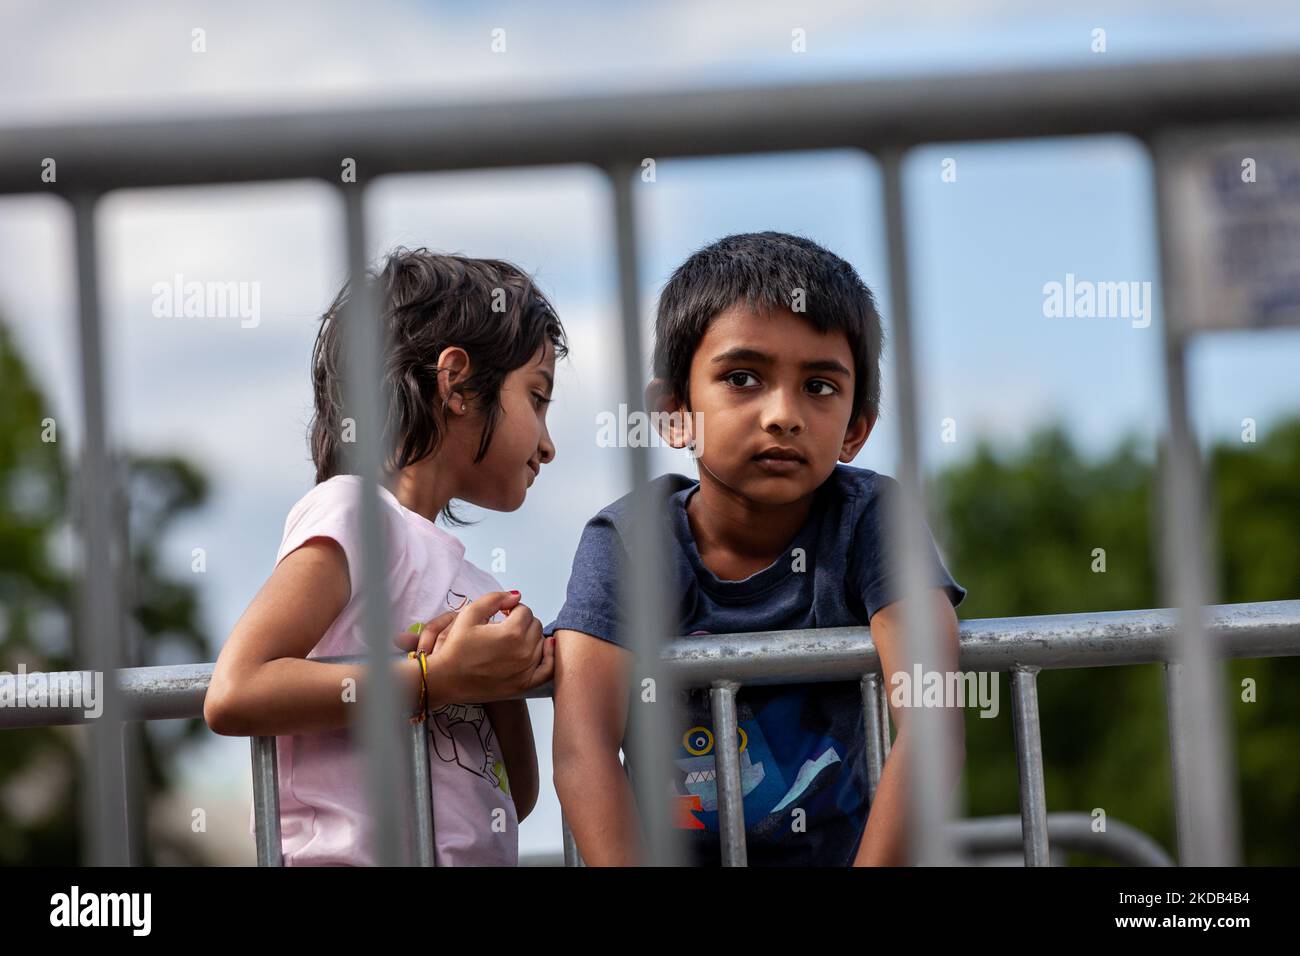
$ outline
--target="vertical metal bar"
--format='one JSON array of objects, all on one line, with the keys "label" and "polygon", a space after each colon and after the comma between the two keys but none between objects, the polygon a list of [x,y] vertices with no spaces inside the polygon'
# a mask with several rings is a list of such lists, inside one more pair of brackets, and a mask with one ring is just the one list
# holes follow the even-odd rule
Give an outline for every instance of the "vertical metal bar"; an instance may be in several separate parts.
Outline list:
[{"label": "vertical metal bar", "polygon": [[258,867],[283,867],[278,787],[278,762],[275,736],[255,736],[250,739],[252,766],[255,835]]},{"label": "vertical metal bar", "polygon": [[[634,446],[628,455],[633,489],[633,529],[629,546],[630,567],[622,569],[620,587],[630,631],[629,642],[635,658],[633,708],[629,713],[626,743],[630,751],[627,760],[646,839],[646,863],[658,866],[678,865],[684,856],[680,833],[672,824],[668,782],[673,779],[673,724],[677,695],[672,673],[662,665],[662,644],[671,625],[665,584],[664,572],[667,543],[662,501],[656,499],[649,484],[649,449]],[[635,168],[622,163],[607,170],[613,193],[622,334],[624,390],[629,409],[641,408],[647,368],[643,361],[635,213],[632,191]]]},{"label": "vertical metal bar", "polygon": [[[887,557],[902,567],[902,613],[905,660],[908,664],[919,663],[925,674],[940,672],[940,649],[934,614],[928,599],[932,576],[928,561],[918,444],[917,389],[910,322],[910,294],[902,184],[902,152],[890,149],[880,155],[885,199],[894,363],[897,391],[900,452],[898,480],[901,494],[892,514],[895,547],[902,551]],[[954,816],[955,767],[945,708],[917,707],[908,711],[909,763],[910,851],[920,865],[955,865],[949,822]]]},{"label": "vertical metal bar", "polygon": [[1193,836],[1190,832],[1191,813],[1188,798],[1190,783],[1188,770],[1187,743],[1182,734],[1182,729],[1186,724],[1186,718],[1183,713],[1184,699],[1180,689],[1184,684],[1179,664],[1165,662],[1164,669],[1167,717],[1170,748],[1172,795],[1175,811],[1176,836],[1180,866],[1186,863],[1181,854],[1192,844]]},{"label": "vertical metal bar", "polygon": [[879,721],[882,762],[887,761],[891,751],[892,742],[890,732],[890,712],[888,700],[888,687],[882,685],[882,690],[878,702],[880,712]]},{"label": "vertical metal bar", "polygon": [[562,814],[562,836],[565,867],[581,867],[585,866],[575,840],[566,819]]},{"label": "vertical metal bar", "polygon": [[1019,776],[1020,801],[1025,863],[1026,867],[1050,865],[1045,785],[1036,679],[1039,667],[1013,667],[1009,673],[1012,698],[1013,727]]},{"label": "vertical metal bar", "polygon": [[360,510],[363,563],[361,618],[368,641],[367,690],[361,702],[362,735],[369,760],[369,787],[376,859],[380,865],[410,865],[411,805],[401,795],[411,793],[408,762],[401,759],[403,707],[396,697],[396,681],[390,668],[393,657],[385,575],[386,534],[377,484],[383,479],[384,456],[379,388],[382,371],[381,357],[386,349],[384,322],[380,321],[367,279],[363,201],[365,184],[358,182],[338,187],[344,202],[347,256],[352,285],[344,317],[346,416],[355,420],[356,447],[351,452],[350,470],[363,478]]},{"label": "vertical metal bar", "polygon": [[[142,753],[147,737],[147,723],[129,719],[121,724],[125,813],[128,821],[125,836],[129,866],[144,865],[151,861],[147,844],[149,797],[140,769],[143,765]],[[121,456],[110,453],[110,460],[119,477],[114,487],[117,497],[114,509],[114,538],[124,559],[120,562],[117,590],[123,610],[119,668],[142,666],[137,629],[127,609],[135,606],[137,594],[131,560],[132,546],[130,535],[129,465]],[[129,713],[130,701],[124,698],[123,707]]]},{"label": "vertical metal bar", "polygon": [[715,780],[719,818],[718,822],[722,865],[726,867],[747,867],[747,848],[744,811],[740,772],[738,729],[735,695],[739,685],[732,681],[720,680],[712,683],[710,698],[715,754]]},{"label": "vertical metal bar", "polygon": [[91,723],[84,757],[86,780],[79,811],[86,861],[94,866],[128,865],[126,787],[121,729],[122,701],[116,676],[124,631],[123,606],[118,589],[119,543],[114,541],[117,474],[109,458],[107,392],[99,305],[95,213],[98,195],[80,192],[72,198],[78,290],[78,324],[84,430],[78,486],[82,546],[79,603],[80,620],[78,653],[94,675],[103,675],[103,709],[100,717]]},{"label": "vertical metal bar", "polygon": [[416,865],[423,867],[436,867],[436,848],[431,786],[431,768],[428,747],[429,732],[425,723],[410,724],[410,748],[412,768],[413,802],[415,821],[415,845]]},{"label": "vertical metal bar", "polygon": [[865,743],[865,757],[867,762],[868,782],[868,803],[873,805],[883,769],[885,757],[883,752],[880,703],[881,687],[881,676],[872,672],[862,677],[860,683],[863,703]]},{"label": "vertical metal bar", "polygon": [[1179,821],[1180,861],[1185,866],[1233,866],[1239,858],[1238,811],[1235,794],[1235,763],[1225,726],[1221,662],[1213,653],[1204,620],[1204,609],[1212,600],[1210,563],[1207,552],[1207,499],[1203,469],[1191,426],[1187,397],[1185,336],[1175,327],[1182,310],[1181,295],[1168,255],[1171,248],[1168,183],[1160,173],[1159,151],[1155,158],[1157,228],[1161,263],[1163,353],[1168,423],[1168,440],[1160,474],[1162,587],[1179,613],[1180,636],[1171,641],[1169,660],[1180,666],[1167,673],[1166,689],[1178,702],[1170,707],[1177,723],[1171,730],[1171,745],[1181,762],[1184,819]]}]

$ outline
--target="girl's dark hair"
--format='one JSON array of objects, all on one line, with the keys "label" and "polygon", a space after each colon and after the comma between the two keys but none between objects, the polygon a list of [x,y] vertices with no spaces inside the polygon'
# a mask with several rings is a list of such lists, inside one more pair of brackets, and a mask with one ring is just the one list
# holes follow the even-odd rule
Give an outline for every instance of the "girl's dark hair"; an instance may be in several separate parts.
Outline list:
[{"label": "girl's dark hair", "polygon": [[[446,418],[438,387],[436,361],[446,347],[459,346],[470,356],[470,376],[454,389],[484,412],[484,425],[475,462],[485,457],[500,413],[499,393],[506,374],[524,365],[549,340],[558,359],[567,353],[564,330],[550,302],[527,274],[509,262],[399,248],[390,253],[381,271],[366,273],[369,295],[384,326],[387,351],[382,363],[381,392],[382,437],[386,468],[393,473],[436,452],[445,436]],[[314,413],[308,430],[317,484],[346,471],[348,462],[341,440],[345,415],[342,358],[346,335],[341,325],[352,284],[346,282],[323,316],[312,354]],[[468,524],[454,514],[449,503],[442,514],[453,525]]]}]

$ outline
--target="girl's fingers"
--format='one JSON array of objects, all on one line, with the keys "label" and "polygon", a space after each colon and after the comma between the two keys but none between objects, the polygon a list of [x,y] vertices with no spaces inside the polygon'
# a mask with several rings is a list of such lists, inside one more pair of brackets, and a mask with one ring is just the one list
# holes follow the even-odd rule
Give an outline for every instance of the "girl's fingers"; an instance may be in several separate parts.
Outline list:
[{"label": "girl's fingers", "polygon": [[542,685],[553,680],[554,672],[554,657],[555,637],[543,638],[542,645],[542,658],[534,669],[528,684],[528,689]]},{"label": "girl's fingers", "polygon": [[446,641],[451,631],[451,626],[448,625],[435,633],[432,628],[427,628],[422,632],[420,649],[429,654],[435,653]]},{"label": "girl's fingers", "polygon": [[395,637],[394,642],[399,648],[406,651],[418,650],[430,651],[438,634],[450,626],[460,612],[450,610],[443,613],[419,626],[414,625]]}]

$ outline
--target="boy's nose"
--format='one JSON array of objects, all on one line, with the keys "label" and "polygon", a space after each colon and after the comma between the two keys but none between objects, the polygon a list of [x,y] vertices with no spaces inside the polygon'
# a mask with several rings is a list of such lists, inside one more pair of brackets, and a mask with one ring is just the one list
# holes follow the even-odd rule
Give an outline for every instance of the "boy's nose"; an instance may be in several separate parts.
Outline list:
[{"label": "boy's nose", "polygon": [[766,432],[777,434],[788,431],[792,434],[796,434],[803,429],[802,417],[795,402],[785,397],[785,392],[777,391],[764,409],[762,419],[762,426]]}]

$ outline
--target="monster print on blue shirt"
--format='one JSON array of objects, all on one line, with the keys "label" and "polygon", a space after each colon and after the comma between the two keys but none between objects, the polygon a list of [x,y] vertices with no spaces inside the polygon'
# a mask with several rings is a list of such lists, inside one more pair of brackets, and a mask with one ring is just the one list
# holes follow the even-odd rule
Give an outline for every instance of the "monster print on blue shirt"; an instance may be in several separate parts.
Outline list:
[{"label": "monster print on blue shirt", "polygon": [[[738,741],[741,791],[747,825],[758,825],[772,814],[783,814],[789,808],[798,808],[800,799],[817,790],[819,778],[823,784],[830,775],[822,772],[842,761],[842,746],[823,735],[809,732],[790,734],[799,726],[797,697],[788,694],[770,700],[757,717],[749,701],[737,701]],[[683,733],[675,764],[679,772],[676,779],[677,827],[718,832],[718,788],[715,762],[718,743],[707,715],[704,721],[690,727]],[[768,733],[783,739],[785,752],[797,754],[802,758],[788,765],[779,761],[768,742]],[[775,828],[771,824],[757,827],[766,831]]]}]

